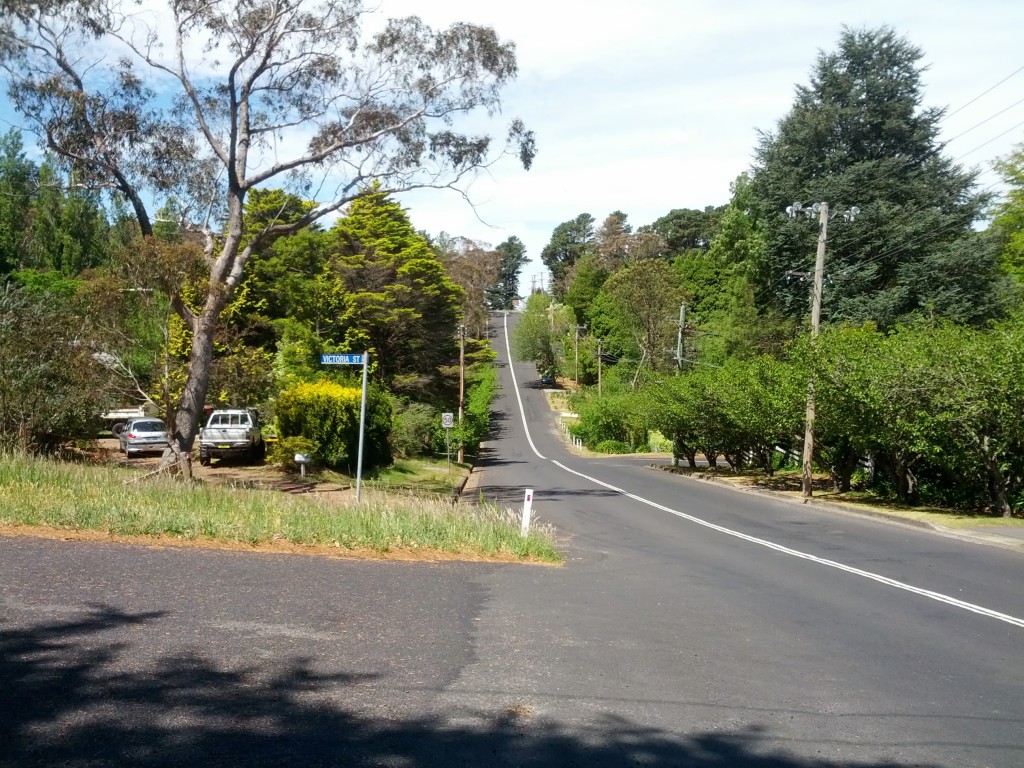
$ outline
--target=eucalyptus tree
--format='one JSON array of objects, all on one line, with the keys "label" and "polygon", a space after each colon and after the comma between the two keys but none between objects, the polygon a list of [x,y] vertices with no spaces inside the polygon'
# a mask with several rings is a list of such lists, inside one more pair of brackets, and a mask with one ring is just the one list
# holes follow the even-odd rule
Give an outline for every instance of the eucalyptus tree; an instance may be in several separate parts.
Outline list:
[{"label": "eucalyptus tree", "polygon": [[603,317],[598,319],[598,328],[603,327],[612,335],[622,339],[629,338],[634,344],[633,350],[640,355],[637,370],[646,366],[654,370],[673,366],[671,359],[675,351],[679,328],[678,324],[679,310],[684,296],[679,277],[667,262],[660,260],[645,260],[631,263],[609,277],[601,289]]},{"label": "eucalyptus tree", "polygon": [[434,249],[451,280],[461,288],[463,293],[460,312],[465,332],[475,338],[483,338],[486,333],[488,319],[488,292],[499,277],[502,256],[487,244],[462,237],[450,238],[446,248],[439,247],[441,240],[435,244]]},{"label": "eucalyptus tree", "polygon": [[[154,232],[147,199],[172,196],[182,203],[183,222],[201,238],[208,281],[197,310],[171,289],[172,305],[192,334],[188,379],[177,405],[172,440],[180,453],[191,449],[208,386],[215,326],[241,279],[251,252],[335,212],[369,191],[375,180],[384,194],[424,187],[455,187],[509,152],[529,168],[535,151],[534,137],[519,120],[512,120],[502,149],[489,136],[459,129],[461,119],[474,112],[497,113],[502,91],[518,72],[514,47],[489,28],[461,22],[436,31],[414,17],[389,21],[368,38],[361,29],[368,12],[358,0],[172,0],[160,10],[117,0],[84,0],[76,3],[19,3],[18,14],[5,14],[5,36],[0,55],[13,105],[56,156],[75,168],[77,183],[116,190],[130,204],[144,237]],[[245,200],[251,191],[273,183],[317,200],[317,206],[295,220],[269,220],[257,232],[246,228]]]}]

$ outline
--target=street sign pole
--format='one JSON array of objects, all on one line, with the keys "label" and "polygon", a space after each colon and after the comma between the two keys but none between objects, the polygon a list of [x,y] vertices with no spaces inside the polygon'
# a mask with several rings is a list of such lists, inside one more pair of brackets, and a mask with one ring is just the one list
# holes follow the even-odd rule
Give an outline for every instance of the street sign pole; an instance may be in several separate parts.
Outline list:
[{"label": "street sign pole", "polygon": [[450,474],[451,457],[450,436],[450,432],[454,425],[454,413],[446,412],[442,414],[442,426],[445,430],[446,436],[446,448],[448,473]]},{"label": "street sign pole", "polygon": [[362,357],[363,366],[362,375],[362,394],[360,412],[360,429],[358,447],[357,467],[356,490],[356,503],[359,504],[361,496],[361,481],[363,461],[365,426],[365,419],[367,395],[367,385],[368,363],[369,352],[365,351]]},{"label": "street sign pole", "polygon": [[361,354],[341,353],[327,353],[321,354],[321,365],[355,365],[362,364],[362,389],[360,411],[360,420],[357,461],[356,492],[356,504],[361,501],[361,481],[364,449],[366,404],[367,399],[368,366],[369,352],[367,351]]}]

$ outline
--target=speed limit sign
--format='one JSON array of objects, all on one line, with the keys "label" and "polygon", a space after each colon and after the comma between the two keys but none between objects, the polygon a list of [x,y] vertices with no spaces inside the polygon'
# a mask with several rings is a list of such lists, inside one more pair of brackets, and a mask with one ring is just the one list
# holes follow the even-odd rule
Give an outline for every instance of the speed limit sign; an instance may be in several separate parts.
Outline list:
[{"label": "speed limit sign", "polygon": [[442,427],[449,429],[454,426],[454,414],[449,412],[442,414]]}]

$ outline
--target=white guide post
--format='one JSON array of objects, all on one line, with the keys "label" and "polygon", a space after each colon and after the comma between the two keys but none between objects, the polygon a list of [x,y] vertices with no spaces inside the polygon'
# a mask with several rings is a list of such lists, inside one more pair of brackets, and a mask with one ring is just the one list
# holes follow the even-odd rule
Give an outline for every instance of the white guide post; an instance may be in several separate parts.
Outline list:
[{"label": "white guide post", "polygon": [[530,522],[532,507],[533,490],[528,488],[525,492],[525,498],[522,513],[521,534],[524,538],[528,533]]}]

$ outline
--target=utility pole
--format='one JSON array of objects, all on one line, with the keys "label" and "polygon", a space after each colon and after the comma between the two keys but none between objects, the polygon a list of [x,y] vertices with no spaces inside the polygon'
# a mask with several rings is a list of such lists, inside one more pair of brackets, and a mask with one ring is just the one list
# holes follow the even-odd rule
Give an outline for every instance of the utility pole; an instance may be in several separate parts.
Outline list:
[{"label": "utility pole", "polygon": [[599,337],[597,351],[598,375],[598,398],[601,398],[602,382],[602,341]]},{"label": "utility pole", "polygon": [[460,437],[457,461],[461,464],[464,460],[464,448],[463,441],[461,437],[461,427],[463,418],[464,406],[465,364],[465,344],[466,330],[465,325],[460,324],[459,328],[460,338],[460,371],[459,392],[458,415],[458,421],[460,428]]},{"label": "utility pole", "polygon": [[[798,213],[803,212],[810,216],[818,213],[819,233],[813,281],[811,324],[811,338],[817,337],[820,331],[821,309],[824,280],[824,270],[829,216],[829,206],[827,201],[805,208],[797,202],[785,209],[790,218],[796,218]],[[809,379],[805,423],[805,435],[802,462],[802,495],[806,500],[812,496],[812,470],[814,443],[815,401],[813,377]],[[852,221],[861,210],[854,206],[842,213],[845,220]]]},{"label": "utility pole", "polygon": [[684,357],[684,341],[685,315],[686,306],[684,301],[680,307],[679,329],[677,339],[677,348],[676,352],[677,362],[677,367],[682,370]]},{"label": "utility pole", "polygon": [[575,367],[575,371],[574,380],[578,388],[579,383],[578,370],[579,366],[578,353],[579,332],[586,329],[585,323],[583,326],[577,325],[574,326],[574,345]]}]

